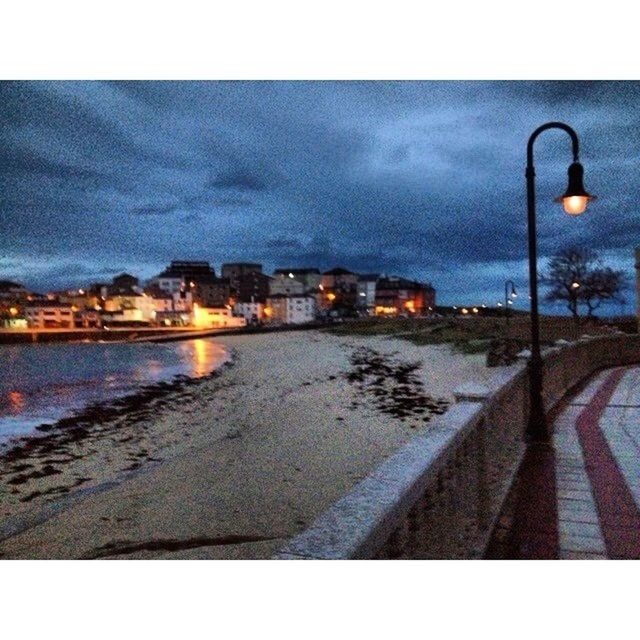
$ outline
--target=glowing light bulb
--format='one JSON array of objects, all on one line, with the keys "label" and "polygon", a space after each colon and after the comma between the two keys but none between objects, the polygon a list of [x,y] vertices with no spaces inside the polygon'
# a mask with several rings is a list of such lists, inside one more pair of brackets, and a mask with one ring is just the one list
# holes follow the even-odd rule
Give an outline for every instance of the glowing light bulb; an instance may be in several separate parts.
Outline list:
[{"label": "glowing light bulb", "polygon": [[585,210],[589,199],[588,196],[573,195],[573,196],[566,197],[562,198],[563,209],[567,214],[572,215],[578,215],[582,214]]}]

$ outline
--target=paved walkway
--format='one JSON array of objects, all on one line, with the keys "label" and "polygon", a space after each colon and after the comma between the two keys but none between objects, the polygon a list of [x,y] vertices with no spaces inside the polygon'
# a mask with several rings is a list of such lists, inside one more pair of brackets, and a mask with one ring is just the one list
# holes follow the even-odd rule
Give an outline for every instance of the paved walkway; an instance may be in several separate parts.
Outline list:
[{"label": "paved walkway", "polygon": [[489,558],[548,559],[640,559],[640,366],[634,366],[601,371],[576,395],[564,402],[553,418],[553,446],[534,446],[528,452],[487,554]]}]

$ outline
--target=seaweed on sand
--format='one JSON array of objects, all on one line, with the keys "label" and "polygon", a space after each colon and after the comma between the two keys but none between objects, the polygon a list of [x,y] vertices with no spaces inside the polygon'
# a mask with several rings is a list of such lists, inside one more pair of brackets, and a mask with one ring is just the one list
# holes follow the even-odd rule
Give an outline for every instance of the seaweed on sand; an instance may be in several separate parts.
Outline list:
[{"label": "seaweed on sand", "polygon": [[410,420],[412,428],[429,421],[432,416],[444,413],[450,404],[448,400],[440,398],[434,398],[426,393],[418,372],[421,366],[421,362],[402,362],[393,356],[385,355],[366,347],[360,347],[353,352],[350,358],[352,369],[345,374],[346,379],[361,391],[373,396],[378,410],[401,420]]}]

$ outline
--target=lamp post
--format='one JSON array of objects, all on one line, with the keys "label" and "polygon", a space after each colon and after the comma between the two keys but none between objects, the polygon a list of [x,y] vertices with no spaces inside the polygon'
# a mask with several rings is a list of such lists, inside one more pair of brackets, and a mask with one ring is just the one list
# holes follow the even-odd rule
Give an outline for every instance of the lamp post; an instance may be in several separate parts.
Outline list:
[{"label": "lamp post", "polygon": [[513,301],[517,296],[517,292],[513,280],[509,279],[505,281],[505,300],[506,332],[508,339],[509,327],[509,322],[510,314],[509,305],[513,305]]},{"label": "lamp post", "polygon": [[531,356],[528,363],[529,373],[530,407],[527,436],[530,441],[546,442],[550,439],[546,422],[542,394],[543,373],[540,346],[537,275],[537,249],[535,195],[535,174],[533,158],[534,143],[540,134],[549,129],[559,129],[565,131],[571,138],[573,161],[568,170],[568,186],[564,194],[554,201],[562,203],[565,212],[570,215],[579,215],[584,212],[588,201],[596,198],[587,193],[583,185],[583,168],[579,161],[579,142],[576,132],[569,126],[561,122],[549,122],[537,128],[530,136],[527,146],[527,163],[526,170],[527,196],[529,277],[531,308]]}]

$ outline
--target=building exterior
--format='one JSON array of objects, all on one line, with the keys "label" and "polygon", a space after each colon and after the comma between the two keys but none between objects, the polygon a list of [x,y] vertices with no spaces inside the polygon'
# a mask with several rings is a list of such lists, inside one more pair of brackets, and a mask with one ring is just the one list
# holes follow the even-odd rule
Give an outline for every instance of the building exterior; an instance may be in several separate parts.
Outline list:
[{"label": "building exterior", "polygon": [[358,303],[358,275],[352,272],[342,268],[335,268],[322,274],[318,299],[320,307],[323,312],[341,316],[347,316],[356,315]]},{"label": "building exterior", "polygon": [[100,310],[102,299],[97,296],[93,295],[88,291],[81,289],[61,292],[54,294],[54,298],[61,302],[68,303],[76,310]]},{"label": "building exterior", "polygon": [[258,263],[239,262],[237,263],[223,263],[221,269],[221,277],[229,279],[230,285],[233,289],[239,289],[241,278],[254,274],[262,274],[262,265]]},{"label": "building exterior", "polygon": [[104,303],[104,307],[103,320],[105,324],[151,324],[155,322],[156,316],[156,304],[153,298],[143,293],[138,293],[130,290],[129,292],[109,297]]},{"label": "building exterior", "polygon": [[190,313],[192,310],[194,302],[194,298],[193,289],[184,289],[172,294],[173,311],[186,313]]},{"label": "building exterior", "polygon": [[80,310],[75,313],[74,324],[76,328],[102,328],[102,318],[99,310],[88,308],[84,308],[86,309]]},{"label": "building exterior", "polygon": [[132,289],[139,286],[139,279],[127,273],[123,273],[114,277],[110,286],[114,293],[117,293],[121,291],[128,290]]},{"label": "building exterior", "polygon": [[226,307],[216,308],[209,308],[200,306],[196,303],[193,308],[192,317],[192,322],[193,326],[200,329],[217,328],[239,328],[245,326],[247,321],[242,317],[235,317],[232,312],[231,308]]},{"label": "building exterior", "polygon": [[29,295],[28,291],[22,284],[6,280],[0,280],[0,304],[2,301],[17,302],[26,300]]},{"label": "building exterior", "polygon": [[274,270],[274,278],[285,278],[294,279],[302,283],[304,288],[303,291],[305,293],[314,292],[318,290],[322,277],[318,268],[279,268]]},{"label": "building exterior", "polygon": [[379,279],[376,286],[375,303],[375,315],[423,315],[429,313],[435,306],[435,289],[429,284],[425,284],[397,277],[387,277]]},{"label": "building exterior", "polygon": [[375,310],[376,285],[379,278],[379,274],[360,274],[358,278],[357,290],[358,294],[357,305],[358,310],[365,315],[373,315]]},{"label": "building exterior", "polygon": [[74,328],[74,311],[71,305],[54,300],[41,300],[26,305],[24,309],[24,314],[29,328],[38,329],[58,328],[69,329]]},{"label": "building exterior", "polygon": [[270,292],[270,283],[272,279],[265,274],[259,273],[250,273],[240,277],[235,288],[231,291],[235,300],[241,302],[258,302],[264,304]]},{"label": "building exterior", "polygon": [[314,296],[305,294],[284,295],[276,294],[268,298],[265,314],[269,321],[275,324],[303,324],[314,321],[316,317],[316,301]]},{"label": "building exterior", "polygon": [[4,317],[0,319],[0,328],[4,329],[15,330],[23,330],[28,328],[28,323],[25,317]]},{"label": "building exterior", "polygon": [[265,318],[264,314],[265,304],[258,302],[236,302],[233,309],[236,316],[243,317],[247,324],[259,324],[263,322]]},{"label": "building exterior", "polygon": [[216,308],[231,304],[233,300],[232,289],[228,278],[217,278],[213,281],[201,281],[195,282],[195,286],[192,288],[194,301],[204,307]]},{"label": "building exterior", "polygon": [[173,296],[167,294],[159,293],[159,294],[151,296],[153,301],[154,308],[156,315],[162,313],[169,312],[173,312]]},{"label": "building exterior", "polygon": [[90,285],[88,291],[88,295],[94,297],[98,300],[105,300],[108,294],[108,290],[111,285],[104,283],[95,282]]},{"label": "building exterior", "polygon": [[270,292],[270,278],[262,272],[262,265],[257,263],[224,263],[221,270],[222,277],[228,280],[231,291],[231,295],[236,302],[255,302],[264,303]]},{"label": "building exterior", "polygon": [[288,274],[284,273],[279,273],[274,275],[269,284],[269,297],[277,296],[300,295],[307,293],[304,283]]},{"label": "building exterior", "polygon": [[193,288],[199,283],[206,283],[216,281],[215,272],[209,262],[199,261],[172,261],[166,269],[151,280],[151,285],[155,285],[164,292],[171,294],[176,293],[183,289]]}]

